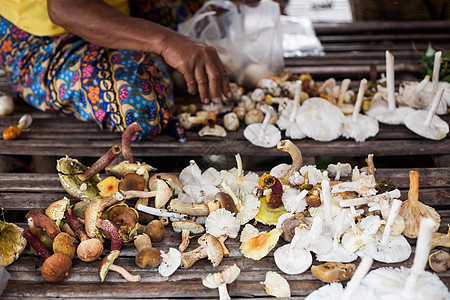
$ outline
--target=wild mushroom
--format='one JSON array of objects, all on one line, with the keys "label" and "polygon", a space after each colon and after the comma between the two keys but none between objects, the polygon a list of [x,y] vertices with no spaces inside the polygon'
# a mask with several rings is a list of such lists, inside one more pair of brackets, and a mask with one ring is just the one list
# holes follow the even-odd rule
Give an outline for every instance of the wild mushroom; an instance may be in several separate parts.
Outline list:
[{"label": "wild mushroom", "polygon": [[148,186],[150,190],[156,190],[157,180],[163,180],[170,186],[173,191],[174,196],[175,196],[182,192],[183,186],[183,184],[179,178],[175,174],[167,173],[156,173],[149,178],[148,182]]},{"label": "wild mushroom", "polygon": [[242,164],[242,160],[240,154],[236,154],[235,156],[237,168],[233,168],[227,171],[225,170],[219,171],[223,181],[227,183],[233,192],[238,198],[243,199],[248,195],[252,193],[253,189],[258,185],[258,180],[259,176],[253,172],[248,172],[244,177],[244,173]]},{"label": "wild mushroom", "polygon": [[214,267],[218,266],[222,260],[224,255],[222,246],[219,240],[215,237],[209,233],[205,233],[198,241],[200,246],[194,250],[187,252],[183,252],[181,255],[181,268],[190,268],[194,263],[200,259],[207,258],[209,259]]},{"label": "wild mushroom", "polygon": [[400,84],[399,89],[398,101],[400,104],[407,105],[416,109],[425,109],[428,105],[431,99],[427,99],[426,103],[423,103],[424,98],[420,97],[421,93],[427,85],[430,79],[430,75],[426,75],[423,80],[419,82],[415,81],[404,81]]},{"label": "wild mushroom", "polygon": [[373,175],[365,173],[359,173],[359,171],[356,167],[353,172],[352,182],[345,182],[334,185],[331,189],[331,193],[339,193],[349,191],[354,191],[363,196],[372,196],[376,195],[375,185],[376,185],[375,177]]},{"label": "wild mushroom", "polygon": [[361,230],[355,223],[354,218],[350,213],[348,217],[352,226],[346,231],[342,237],[341,241],[342,245],[347,251],[351,252],[355,252],[362,247],[375,241],[375,237],[371,234]]},{"label": "wild mushroom", "polygon": [[353,138],[357,142],[364,142],[367,138],[375,136],[379,130],[378,121],[370,116],[360,114],[361,105],[363,100],[365,88],[367,84],[367,79],[360,80],[361,81],[357,97],[352,116],[346,116],[344,120],[343,131],[342,133],[344,137],[349,138]]},{"label": "wild mushroom", "polygon": [[[287,214],[283,214],[278,220],[278,223],[276,228],[278,228],[282,229],[282,235],[285,241],[289,243],[291,242],[295,234],[295,228],[299,227],[300,229],[304,226],[311,227],[312,223],[304,218],[303,214],[299,213],[297,214],[285,213]],[[281,219],[286,218],[284,221]]]},{"label": "wild mushroom", "polygon": [[254,218],[255,218],[255,220],[263,224],[268,225],[276,225],[278,221],[279,217],[287,212],[283,205],[281,205],[275,209],[270,207],[268,202],[270,201],[266,200],[266,196],[263,196],[259,198],[260,205],[259,210]]},{"label": "wild mushroom", "polygon": [[279,130],[276,126],[269,124],[271,118],[274,111],[272,107],[269,107],[268,111],[266,114],[262,123],[254,123],[247,126],[243,131],[244,137],[254,145],[266,148],[270,148],[276,146],[281,139],[281,134]]},{"label": "wild mushroom", "polygon": [[14,109],[14,101],[12,97],[3,93],[4,92],[0,92],[0,115],[3,116],[9,115],[13,113]]},{"label": "wild mushroom", "polygon": [[4,140],[12,140],[16,139],[21,135],[22,131],[26,129],[30,126],[32,122],[32,118],[30,114],[25,114],[19,119],[18,124],[17,126],[11,126],[4,130],[3,135],[2,135]]},{"label": "wild mushroom", "polygon": [[74,259],[76,254],[78,244],[79,244],[77,239],[64,232],[62,232],[56,236],[53,242],[53,252],[55,253],[59,253],[63,254],[67,256],[71,259]]},{"label": "wild mushroom", "polygon": [[226,288],[226,284],[230,284],[235,281],[235,279],[239,276],[240,272],[240,268],[235,264],[231,266],[218,273],[208,274],[208,276],[202,280],[203,285],[211,289],[218,288],[219,292],[219,299],[222,300],[231,299]]},{"label": "wild mushroom", "polygon": [[213,112],[202,110],[196,112],[195,116],[191,116],[191,114],[189,113],[183,113],[179,115],[178,116],[179,121],[180,119],[181,124],[184,128],[188,130],[201,125],[206,124],[207,120],[210,119],[216,121],[217,119],[216,115]]},{"label": "wild mushroom", "polygon": [[278,127],[282,130],[286,130],[285,135],[293,139],[301,139],[307,136],[301,131],[301,130],[296,120],[298,109],[300,104],[301,86],[301,81],[297,81],[296,86],[294,100],[291,105],[288,104],[286,108],[281,115],[277,123]]},{"label": "wild mushroom", "polygon": [[216,237],[223,235],[227,235],[231,238],[236,238],[239,232],[240,228],[240,221],[229,211],[223,208],[214,211],[209,214],[205,222],[206,232]]},{"label": "wild mushroom", "polygon": [[124,203],[120,203],[109,207],[106,211],[107,219],[111,221],[117,229],[121,238],[125,242],[129,242],[133,240],[136,234],[139,215],[137,211],[134,208],[130,207]]},{"label": "wild mushroom", "polygon": [[238,130],[240,124],[238,115],[234,112],[230,112],[223,116],[224,127],[229,131],[234,131]]},{"label": "wild mushroom", "polygon": [[433,100],[431,107],[429,111],[423,110],[419,110],[407,115],[404,122],[406,127],[420,136],[434,140],[439,140],[444,139],[449,131],[449,126],[446,121],[442,120],[437,116],[435,114],[437,107],[442,98],[443,92],[444,94],[444,89],[440,89],[436,94]]},{"label": "wild mushroom", "polygon": [[[57,235],[61,233],[61,231],[54,221],[44,214],[44,212],[40,209],[32,209],[27,213],[25,217],[27,218],[29,225],[33,224],[32,225],[40,228],[53,240],[55,239]],[[30,228],[32,231],[34,230]]]},{"label": "wild mushroom", "polygon": [[286,210],[290,212],[291,213],[299,213],[306,209],[307,204],[306,200],[308,192],[308,190],[301,190],[301,191],[295,188],[287,188],[284,192],[282,196],[282,202]]},{"label": "wild mushroom", "polygon": [[291,157],[292,161],[292,165],[285,164],[281,164],[275,167],[270,171],[270,175],[274,176],[280,179],[283,183],[288,184],[290,177],[294,175],[295,173],[299,171],[303,164],[303,159],[302,154],[300,150],[292,141],[288,140],[281,140],[277,145],[277,149],[281,150],[281,151],[289,153]]},{"label": "wild mushroom", "polygon": [[306,100],[300,108],[296,120],[302,131],[309,137],[318,141],[330,141],[339,137],[342,133],[342,128],[345,117],[339,108],[323,98],[314,97]]},{"label": "wild mushroom", "polygon": [[318,265],[312,266],[311,273],[320,280],[327,283],[344,281],[350,279],[354,273],[356,269],[356,265],[351,263],[329,262]]},{"label": "wild mushroom", "polygon": [[226,193],[232,198],[237,211],[238,211],[236,216],[242,226],[247,223],[247,222],[256,217],[259,212],[261,202],[259,201],[257,197],[252,194],[247,194],[242,200],[238,198],[227,183],[224,180],[221,185]]},{"label": "wild mushroom", "polygon": [[135,264],[140,268],[152,268],[156,267],[160,264],[161,260],[160,251],[152,246],[151,238],[145,233],[135,237],[134,244],[138,252],[135,257]]},{"label": "wild mushroom", "polygon": [[190,233],[195,234],[199,234],[204,232],[205,228],[200,224],[196,222],[192,221],[185,220],[182,220],[178,221],[172,222],[172,227],[175,232],[179,233],[181,232],[182,237],[182,241],[180,245],[179,246],[179,250],[180,252],[184,252],[186,250],[189,245],[190,239]]},{"label": "wild mushroom", "polygon": [[325,254],[332,250],[333,244],[332,239],[328,236],[322,233],[323,225],[323,220],[318,217],[314,217],[312,225],[310,230],[303,228],[295,228],[295,235],[298,235],[298,241],[295,242],[295,247],[300,247],[313,252],[317,254]]},{"label": "wild mushroom", "polygon": [[157,242],[162,240],[164,236],[165,232],[164,225],[161,220],[156,219],[151,221],[146,225],[145,230],[145,234],[147,234],[153,242]]},{"label": "wild mushroom", "polygon": [[257,228],[252,225],[247,223],[241,231],[240,240],[241,243],[255,237],[259,235],[259,231]]},{"label": "wild mushroom", "polygon": [[240,246],[240,251],[245,257],[250,258],[254,260],[259,260],[267,255],[276,245],[282,232],[281,229],[273,229],[269,232],[264,232],[266,231],[261,232],[256,236],[247,240],[243,241]]},{"label": "wild mushroom", "polygon": [[164,209],[158,209],[140,204],[138,204],[137,209],[137,210],[154,216],[170,218],[179,220],[188,218],[187,217],[187,216],[188,215],[175,212],[170,212]]},{"label": "wild mushroom", "polygon": [[206,203],[197,204],[190,202],[186,202],[175,198],[176,199],[172,199],[168,206],[168,210],[180,214],[184,214],[192,216],[207,216],[213,211],[220,208],[220,203],[215,200],[211,201],[207,201]]},{"label": "wild mushroom", "polygon": [[[146,185],[146,181],[144,177],[140,175],[136,173],[128,173],[121,177],[117,186],[117,191],[123,192],[130,191],[145,191]],[[141,168],[141,170],[145,170],[145,168]],[[115,178],[117,177],[113,176],[111,177]]]},{"label": "wild mushroom", "polygon": [[287,280],[279,274],[273,271],[268,271],[267,273],[266,271],[265,281],[260,284],[264,284],[266,293],[272,296],[279,297],[285,297],[289,298],[291,297],[291,293],[289,284]]},{"label": "wild mushroom", "polygon": [[156,169],[148,164],[139,162],[131,163],[125,160],[117,164],[106,167],[105,170],[112,175],[116,177],[121,178],[125,176],[126,174],[131,173],[137,173],[139,169],[143,169],[149,172],[155,171]]},{"label": "wild mushroom", "polygon": [[24,250],[27,244],[27,241],[23,235],[24,230],[20,227],[13,223],[7,223],[0,220],[0,266],[6,267],[12,263],[19,258],[19,256]]},{"label": "wild mushroom", "polygon": [[386,72],[387,94],[387,103],[381,99],[382,97],[380,93],[375,94],[374,98],[369,110],[365,113],[382,123],[395,125],[403,124],[406,116],[415,110],[410,107],[396,107],[395,92],[395,81],[394,60],[394,56],[388,51],[386,51]]},{"label": "wild mushroom", "polygon": [[134,160],[131,148],[131,142],[133,138],[134,134],[142,130],[141,126],[136,122],[133,123],[127,126],[122,135],[122,154],[124,158],[124,160],[129,162],[130,163],[134,163]]},{"label": "wild mushroom", "polygon": [[223,208],[231,212],[232,213],[237,213],[238,211],[236,207],[235,203],[232,197],[228,194],[223,192],[216,193],[215,200],[220,203],[220,208]]},{"label": "wild mushroom", "polygon": [[450,254],[446,251],[442,250],[438,250],[429,255],[428,262],[430,267],[434,272],[438,273],[445,272],[449,267],[450,269]]},{"label": "wild mushroom", "polygon": [[332,176],[334,175],[335,176],[334,180],[339,181],[341,176],[347,176],[351,174],[352,169],[350,164],[348,163],[342,163],[338,162],[337,164],[329,164],[327,168],[328,173]]},{"label": "wild mushroom", "polygon": [[97,174],[101,171],[103,170],[121,153],[122,149],[120,145],[117,144],[113,146],[101,157],[83,172],[83,174],[76,176],[82,181],[86,181]]},{"label": "wild mushroom", "polygon": [[423,218],[430,218],[434,220],[434,226],[433,231],[436,232],[439,228],[441,219],[440,215],[436,212],[434,208],[424,204],[419,201],[419,173],[416,171],[409,170],[410,184],[410,188],[408,194],[408,199],[402,203],[399,213],[400,216],[402,216],[405,222],[405,228],[403,233],[406,237],[411,238],[417,238],[419,229],[420,221]]},{"label": "wild mushroom", "polygon": [[441,233],[437,232],[433,233],[430,249],[434,249],[434,248],[439,246],[444,247],[450,248],[450,225],[448,225],[448,229],[447,233]]},{"label": "wild mushroom", "polygon": [[119,256],[120,252],[119,250],[115,250],[113,251],[112,251],[102,259],[98,272],[98,275],[101,282],[105,282],[104,281],[109,270],[114,271],[120,274],[125,279],[128,281],[133,282],[137,282],[141,279],[140,275],[132,275],[126,270],[124,268],[114,264],[115,259]]},{"label": "wild mushroom", "polygon": [[345,95],[351,82],[351,80],[347,78],[341,82],[341,83],[338,95],[337,105],[338,107],[342,107],[344,103],[344,101]]},{"label": "wild mushroom", "polygon": [[62,224],[62,220],[64,217],[65,210],[67,210],[70,204],[70,200],[68,198],[64,197],[64,198],[53,202],[47,207],[45,211],[45,215],[47,216],[55,222],[59,228]]},{"label": "wild mushroom", "polygon": [[158,271],[162,277],[168,277],[174,273],[179,267],[181,263],[181,252],[173,248],[169,248],[168,254],[161,250],[161,261],[158,267]]},{"label": "wild mushroom", "polygon": [[215,121],[211,120],[208,120],[208,125],[207,125],[201,129],[198,133],[198,135],[202,137],[205,136],[209,136],[226,137],[227,134],[225,129],[221,126],[216,124]]}]

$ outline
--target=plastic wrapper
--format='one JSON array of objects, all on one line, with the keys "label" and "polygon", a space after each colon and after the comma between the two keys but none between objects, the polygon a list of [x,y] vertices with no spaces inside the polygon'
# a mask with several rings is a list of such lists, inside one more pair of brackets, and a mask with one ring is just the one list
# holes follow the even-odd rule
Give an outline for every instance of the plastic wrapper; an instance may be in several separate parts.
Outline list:
[{"label": "plastic wrapper", "polygon": [[321,42],[317,37],[310,19],[301,17],[301,18],[286,16],[281,16],[281,25],[283,37],[282,42],[284,57],[292,57],[315,56],[322,56],[325,54]]}]

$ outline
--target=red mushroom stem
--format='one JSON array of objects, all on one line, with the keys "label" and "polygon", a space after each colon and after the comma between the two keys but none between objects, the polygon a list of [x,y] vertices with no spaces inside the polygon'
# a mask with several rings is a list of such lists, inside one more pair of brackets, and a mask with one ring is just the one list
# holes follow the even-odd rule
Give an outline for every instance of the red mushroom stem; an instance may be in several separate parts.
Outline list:
[{"label": "red mushroom stem", "polygon": [[271,189],[272,191],[270,196],[269,205],[272,208],[277,208],[281,205],[282,201],[283,188],[281,183],[276,177],[272,176],[268,176],[268,177],[264,179],[264,184],[266,187]]},{"label": "red mushroom stem", "polygon": [[84,241],[89,239],[84,228],[84,226],[73,213],[72,208],[68,208],[64,213],[66,223],[73,229],[80,239],[80,241]]},{"label": "red mushroom stem", "polygon": [[51,253],[45,246],[36,236],[32,234],[30,230],[28,228],[24,230],[22,234],[27,241],[36,251],[44,261],[53,254],[51,254]]},{"label": "red mushroom stem", "polygon": [[143,129],[141,127],[137,122],[133,122],[135,123],[130,124],[125,130],[122,135],[122,152],[124,159],[128,161],[128,162],[133,164],[134,160],[131,148],[131,142],[132,138],[136,132],[137,132]]},{"label": "red mushroom stem", "polygon": [[27,219],[31,218],[32,220],[34,225],[39,227],[43,229],[48,235],[51,239],[55,239],[58,234],[62,232],[61,231],[54,221],[44,214],[44,212],[40,209],[32,209],[27,213],[26,217]]},{"label": "red mushroom stem", "polygon": [[106,219],[99,219],[97,227],[108,234],[110,236],[111,242],[111,252],[116,250],[120,251],[121,250],[122,240],[119,234],[118,230],[110,220]]},{"label": "red mushroom stem", "polygon": [[90,167],[82,174],[78,176],[80,180],[85,181],[89,179],[98,173],[103,170],[110,164],[111,164],[114,159],[118,157],[122,150],[121,145],[117,144],[113,146],[101,157]]}]

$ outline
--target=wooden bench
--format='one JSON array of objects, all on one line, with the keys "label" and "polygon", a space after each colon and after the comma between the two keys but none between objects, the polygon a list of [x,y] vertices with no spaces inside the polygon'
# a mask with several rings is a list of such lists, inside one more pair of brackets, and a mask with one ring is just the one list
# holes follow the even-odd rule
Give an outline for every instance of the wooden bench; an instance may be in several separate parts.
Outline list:
[{"label": "wooden bench", "polygon": [[[31,254],[28,248],[16,262],[6,268],[11,277],[1,299],[63,297],[84,298],[217,298],[217,291],[205,288],[200,281],[209,273],[217,272],[235,263],[241,268],[241,273],[236,282],[227,286],[231,297],[267,297],[261,284],[267,271],[279,271],[274,262],[273,251],[266,257],[258,261],[244,258],[239,250],[239,239],[227,239],[226,245],[231,254],[216,269],[205,259],[198,261],[191,269],[179,269],[167,279],[160,276],[156,269],[144,270],[137,267],[133,262],[137,251],[132,243],[125,243],[116,264],[124,267],[133,274],[141,274],[142,280],[138,283],[129,283],[113,272],[109,273],[104,283],[100,283],[97,274],[100,261],[85,263],[75,257],[72,271],[68,278],[58,284],[46,283],[40,275],[41,259]],[[0,174],[0,203],[7,212],[7,219],[24,226],[24,214],[32,208],[45,208],[51,203],[67,195],[61,186],[57,174]],[[445,233],[450,222],[450,168],[416,168],[420,176],[419,200],[424,203],[435,207],[442,217],[440,231]],[[293,296],[301,299],[324,284],[307,271],[299,275],[283,275],[289,282]],[[401,201],[406,199],[409,186],[408,169],[377,169],[377,179],[388,178],[401,190]],[[164,240],[153,244],[159,249],[167,250],[171,247],[177,247],[180,242],[180,235],[173,232],[169,225]],[[374,263],[373,268],[388,266],[395,267],[403,266],[411,267],[413,259],[413,255],[407,261],[394,264]],[[450,270],[438,275],[448,287],[450,283]],[[198,245],[194,237],[188,250],[194,250]],[[268,226],[257,225],[260,230],[271,230]],[[277,247],[285,243],[281,238]],[[411,244],[415,245],[415,240],[410,240]],[[315,259],[313,265],[320,264]]]}]

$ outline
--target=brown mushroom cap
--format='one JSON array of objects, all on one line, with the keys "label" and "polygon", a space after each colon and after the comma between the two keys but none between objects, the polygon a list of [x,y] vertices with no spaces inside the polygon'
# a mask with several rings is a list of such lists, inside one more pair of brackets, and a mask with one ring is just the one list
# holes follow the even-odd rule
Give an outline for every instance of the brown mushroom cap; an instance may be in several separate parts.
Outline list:
[{"label": "brown mushroom cap", "polygon": [[214,236],[208,233],[207,233],[200,237],[198,241],[200,245],[205,245],[207,250],[208,258],[211,262],[213,267],[215,267],[219,265],[222,260],[224,255],[223,248],[219,240]]},{"label": "brown mushroom cap", "polygon": [[70,273],[72,266],[72,260],[68,256],[61,253],[55,253],[44,261],[43,265],[41,269],[41,274],[44,279],[48,282],[59,282],[65,279]]},{"label": "brown mushroom cap", "polygon": [[430,254],[429,259],[429,264],[432,270],[438,273],[445,272],[450,266],[450,255],[447,251],[440,250]]},{"label": "brown mushroom cap", "polygon": [[183,188],[183,184],[181,181],[176,175],[168,173],[157,173],[153,175],[152,175],[149,180],[148,182],[148,186],[150,190],[155,190],[154,185],[155,187],[156,181],[157,179],[161,179],[166,181],[166,182],[171,188],[175,190],[175,194],[181,193]]},{"label": "brown mushroom cap", "polygon": [[71,236],[67,233],[65,232],[61,232],[61,233],[57,235],[53,242],[53,252],[56,253],[61,253],[67,255],[70,259],[74,259],[75,257],[78,244],[78,240]]},{"label": "brown mushroom cap", "polygon": [[151,247],[147,247],[140,250],[135,257],[135,261],[136,265],[140,268],[152,268],[156,267],[160,264],[161,260],[161,254],[159,250],[155,248]]},{"label": "brown mushroom cap", "polygon": [[145,228],[145,234],[147,234],[150,238],[152,242],[157,242],[163,239],[165,232],[164,224],[163,224],[160,220],[156,219],[149,222]]},{"label": "brown mushroom cap", "polygon": [[295,234],[295,228],[299,226],[300,226],[301,222],[300,218],[296,215],[294,215],[283,222],[281,229],[282,229],[282,235],[286,242],[291,242],[293,237]]},{"label": "brown mushroom cap", "polygon": [[356,265],[351,263],[346,264],[338,262],[328,262],[323,264],[312,266],[311,269],[312,274],[322,281],[327,283],[336,282],[347,280],[351,278],[356,270]]},{"label": "brown mushroom cap", "polygon": [[77,248],[77,255],[79,259],[85,262],[91,262],[96,260],[100,257],[102,253],[104,248],[102,242],[99,240],[95,238],[91,239],[89,239],[82,242],[81,242]]},{"label": "brown mushroom cap", "polygon": [[145,180],[142,176],[135,173],[129,173],[125,175],[124,175],[120,181],[118,189],[120,190],[118,191],[127,191],[132,190],[143,191],[145,187]]},{"label": "brown mushroom cap", "polygon": [[133,208],[130,207],[125,204],[116,204],[107,210],[107,217],[114,225],[118,230],[120,236],[124,242],[128,242],[132,240],[133,236],[131,236],[133,229],[135,229],[139,216],[138,212]]},{"label": "brown mushroom cap", "polygon": [[222,192],[218,192],[215,196],[215,199],[220,202],[222,208],[224,208],[229,211],[233,213],[237,213],[238,212],[235,204],[234,201],[231,196],[226,193]]}]

